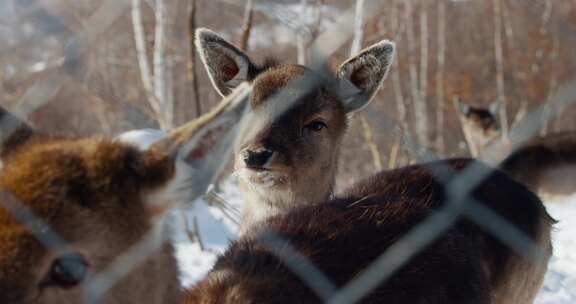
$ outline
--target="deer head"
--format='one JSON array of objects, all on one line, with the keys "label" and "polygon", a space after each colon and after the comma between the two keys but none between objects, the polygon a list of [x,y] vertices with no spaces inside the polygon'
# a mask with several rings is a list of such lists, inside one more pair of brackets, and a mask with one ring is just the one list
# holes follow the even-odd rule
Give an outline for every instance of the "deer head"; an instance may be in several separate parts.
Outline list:
[{"label": "deer head", "polygon": [[473,107],[461,101],[455,97],[453,101],[461,124],[463,132],[472,156],[477,157],[487,145],[495,139],[501,136],[501,130],[498,121],[498,103],[491,103],[488,108]]},{"label": "deer head", "polygon": [[299,65],[258,66],[244,53],[208,29],[199,29],[196,34],[196,43],[206,70],[216,90],[225,97],[239,82],[246,81],[253,83],[254,92],[250,102],[252,110],[246,131],[242,133],[235,146],[235,172],[239,177],[247,205],[243,221],[243,226],[267,216],[275,214],[296,204],[305,204],[325,200],[331,194],[337,165],[337,158],[342,138],[347,128],[348,115],[369,105],[386,76],[394,57],[395,46],[392,42],[384,40],[365,49],[355,56],[347,60],[334,72],[324,73]]},{"label": "deer head", "polygon": [[[237,93],[226,99],[212,112],[177,129],[146,151],[116,140],[102,138],[60,139],[36,131],[20,120],[2,110],[2,137],[1,145],[3,166],[0,176],[0,303],[80,303],[87,299],[101,303],[179,303],[180,290],[176,265],[171,246],[162,236],[163,217],[171,207],[200,195],[215,173],[214,166],[227,152],[228,131],[237,122],[248,99],[249,86],[242,86]],[[136,248],[150,248],[150,254],[127,256]],[[101,294],[92,292],[108,283],[112,284]],[[117,261],[134,263],[133,267],[123,268],[125,264]]]}]

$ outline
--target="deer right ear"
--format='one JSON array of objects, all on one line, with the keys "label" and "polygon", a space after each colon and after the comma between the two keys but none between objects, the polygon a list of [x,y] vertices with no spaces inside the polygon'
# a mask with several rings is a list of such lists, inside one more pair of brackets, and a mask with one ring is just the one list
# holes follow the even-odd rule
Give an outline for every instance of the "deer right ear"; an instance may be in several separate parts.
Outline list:
[{"label": "deer right ear", "polygon": [[208,73],[210,80],[218,92],[223,96],[230,94],[231,90],[238,86],[242,82],[252,80],[256,73],[257,69],[247,55],[219,36],[210,30],[203,28],[199,28],[195,34],[195,43],[201,59]]},{"label": "deer right ear", "polygon": [[345,82],[343,85],[353,84],[354,89],[345,89],[342,85],[341,89],[348,92],[341,92],[344,101],[344,105],[348,113],[355,112],[367,106],[374,97],[386,77],[394,58],[395,52],[395,44],[389,40],[384,40],[363,50],[358,54],[350,58],[341,65],[337,73],[338,77]]},{"label": "deer right ear", "polygon": [[26,123],[22,119],[0,107],[0,157],[4,158],[12,151],[25,142],[35,134],[34,130]]}]

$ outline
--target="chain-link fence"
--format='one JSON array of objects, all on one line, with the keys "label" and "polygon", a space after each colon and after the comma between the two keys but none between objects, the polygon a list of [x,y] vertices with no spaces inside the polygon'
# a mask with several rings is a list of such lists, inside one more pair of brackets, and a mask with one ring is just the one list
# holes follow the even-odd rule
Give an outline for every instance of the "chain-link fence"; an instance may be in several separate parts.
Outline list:
[{"label": "chain-link fence", "polygon": [[[90,17],[81,20],[80,30],[68,29],[70,36],[54,61],[48,76],[39,75],[11,102],[10,111],[20,117],[30,117],[61,91],[65,85],[82,87],[91,93],[103,87],[86,85],[93,77],[86,62],[94,48],[103,45],[102,36],[127,18],[130,35],[134,35],[133,51],[140,87],[136,99],[141,100],[122,109],[125,118],[138,116],[142,119],[128,126],[157,126],[168,132],[185,117],[174,110],[184,106],[178,96],[196,97],[194,114],[202,112],[211,104],[201,104],[201,98],[216,99],[214,93],[206,93],[197,85],[199,59],[191,66],[179,67],[180,61],[166,59],[181,56],[170,43],[179,38],[190,40],[170,27],[178,27],[171,19],[179,14],[178,6],[185,2],[175,4],[164,1],[114,1],[99,1],[96,9],[90,10]],[[459,172],[440,162],[435,170],[435,177],[443,186],[445,200],[422,221],[408,230],[365,269],[359,270],[352,280],[339,286],[291,243],[290,239],[281,236],[282,232],[269,230],[256,239],[261,245],[278,254],[277,258],[314,292],[325,303],[356,303],[392,277],[404,266],[463,218],[475,224],[524,258],[540,263],[547,258],[546,252],[518,227],[474,198],[472,194],[494,171],[474,162]],[[217,4],[233,7],[235,12],[245,10],[243,34],[249,36],[258,35],[261,29],[252,24],[252,14],[278,22],[296,37],[298,61],[328,79],[333,79],[326,60],[344,50],[351,40],[354,54],[363,40],[376,39],[365,34],[364,29],[386,26],[394,29],[383,32],[396,34],[393,40],[407,40],[407,49],[398,48],[397,53],[414,56],[416,52],[414,25],[418,25],[420,56],[432,57],[429,52],[441,58],[435,64],[437,71],[435,82],[439,95],[434,98],[450,99],[449,94],[471,95],[439,82],[450,78],[442,69],[447,57],[438,50],[449,47],[440,35],[447,25],[436,21],[440,41],[429,45],[428,20],[431,15],[446,18],[446,6],[453,8],[468,1],[442,1],[444,6],[435,6],[414,1],[397,2],[357,1],[353,10],[350,3],[331,4],[318,1],[313,3],[289,1],[274,3],[248,0],[245,8],[238,3],[222,1]],[[550,45],[536,46],[537,52],[562,54],[554,48],[559,43],[573,41],[570,16],[561,16],[550,1],[502,1],[494,0],[492,4],[495,35],[487,52],[494,53],[495,67],[488,72],[494,74],[494,95],[501,104],[500,120],[504,135],[484,148],[480,158],[494,168],[517,146],[551,128],[551,122],[576,100],[576,84],[565,70],[558,72],[550,68],[546,93],[522,96],[526,101],[546,97],[513,124],[506,119],[506,101],[516,97],[517,92],[507,94],[505,86],[513,83],[517,86],[522,76],[506,74],[511,68],[501,57],[512,54],[499,49],[514,42],[514,25],[508,24],[515,9],[522,7],[535,15],[544,12],[539,30],[554,36]],[[428,63],[421,58],[419,63],[400,61],[392,66],[387,82],[393,83],[396,91],[394,101],[404,104],[397,106],[398,119],[393,119],[380,108],[372,106],[360,113],[365,122],[363,130],[373,134],[384,132],[393,139],[385,143],[393,148],[385,158],[391,168],[410,163],[420,163],[441,159],[446,155],[461,155],[462,151],[451,152],[449,148],[459,146],[447,136],[441,140],[442,127],[431,133],[430,109],[424,107],[427,101]],[[142,239],[88,280],[82,290],[86,303],[97,303],[129,273],[170,240],[152,228]],[[55,252],[65,252],[70,244],[23,203],[3,192],[2,207],[36,236],[41,243]],[[192,172],[196,175],[193,194],[185,197],[197,197],[224,169],[226,160],[213,157]],[[367,175],[383,168],[381,143],[359,130],[355,135],[366,145],[360,162],[372,169],[360,172]],[[236,222],[240,212],[211,191],[209,200]],[[284,101],[270,119],[283,115],[292,105],[292,94],[281,91],[272,97]],[[221,142],[213,156],[230,156],[234,135],[228,134]],[[314,89],[319,83],[305,77],[290,84],[306,92]],[[406,70],[411,82],[405,90],[397,90],[399,79],[393,69]],[[405,14],[401,20],[380,20],[377,15],[388,6],[394,10],[391,14]],[[52,3],[40,1],[30,4],[30,14],[37,14],[40,8],[50,8]],[[184,4],[192,16],[202,14],[202,8],[194,2]],[[8,118],[2,122],[2,139],[8,138],[7,130],[15,130]],[[236,131],[253,128],[250,112]],[[100,124],[109,122],[112,116],[96,109]],[[118,125],[113,127],[99,130],[112,135],[126,127]],[[193,31],[200,23],[192,17],[185,30]],[[3,9],[15,11],[16,1],[7,1]],[[444,102],[438,101],[438,112],[449,113]],[[144,30],[154,28],[153,42],[148,40]],[[190,212],[196,210],[187,202],[179,202]],[[187,74],[183,79],[173,79],[178,71]],[[187,60],[195,60],[192,44]],[[532,69],[546,70],[548,62]],[[97,92],[98,98],[105,99],[108,95]],[[448,126],[438,118],[437,126]],[[193,230],[200,229],[194,218]],[[16,46],[6,52],[18,52]],[[40,123],[48,118],[39,116]],[[153,56],[147,56],[151,46]],[[418,23],[411,19],[418,15]],[[521,107],[510,102],[510,107]],[[202,243],[199,236],[192,238]],[[345,176],[343,184],[350,183]],[[125,114],[138,112],[137,116]]]}]

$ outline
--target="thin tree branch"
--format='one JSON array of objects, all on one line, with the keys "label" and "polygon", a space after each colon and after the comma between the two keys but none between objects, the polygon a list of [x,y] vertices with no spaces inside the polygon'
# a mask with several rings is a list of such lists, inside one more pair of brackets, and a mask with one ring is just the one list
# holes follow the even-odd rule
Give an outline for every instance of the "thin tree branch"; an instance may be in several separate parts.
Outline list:
[{"label": "thin tree branch", "polygon": [[494,46],[496,70],[496,79],[498,102],[500,103],[499,112],[500,123],[502,130],[503,136],[507,138],[508,130],[507,108],[506,105],[507,102],[505,93],[504,72],[503,52],[502,43],[502,11],[501,0],[492,0],[493,7],[494,23]]},{"label": "thin tree branch", "polygon": [[172,107],[169,103],[167,81],[168,67],[166,62],[167,58],[166,53],[166,9],[164,0],[156,0],[155,19],[156,23],[155,28],[154,61],[154,93],[160,105],[161,127],[164,130],[168,130],[172,128],[171,114],[170,111]]},{"label": "thin tree branch", "polygon": [[420,107],[419,105],[420,112],[418,113],[419,117],[416,121],[417,127],[419,131],[418,133],[420,142],[423,147],[427,147],[429,142],[428,133],[428,117],[427,94],[428,72],[428,17],[426,7],[420,7],[420,51],[421,49],[420,58],[420,88],[419,99]]},{"label": "thin tree branch", "polygon": [[244,19],[242,29],[242,33],[240,43],[240,49],[244,51],[248,51],[248,44],[251,31],[252,27],[253,17],[253,8],[254,4],[253,0],[247,0],[244,13]]},{"label": "thin tree branch", "polygon": [[360,52],[362,45],[364,33],[364,8],[365,0],[357,0],[356,3],[355,12],[354,33],[354,37],[351,46],[351,50],[350,52],[352,56]]},{"label": "thin tree branch", "polygon": [[150,69],[146,47],[146,43],[145,32],[143,28],[143,24],[141,10],[141,0],[132,0],[132,7],[131,12],[135,43],[141,79],[143,87],[147,96],[148,101],[156,116],[160,111],[160,106],[158,101],[154,95],[151,70]]},{"label": "thin tree branch", "polygon": [[435,83],[436,82],[437,111],[436,120],[436,148],[439,155],[443,155],[445,150],[444,133],[444,124],[445,102],[444,82],[445,64],[446,42],[446,4],[444,0],[438,0],[438,8],[437,6],[438,14],[437,22],[438,30],[437,28],[438,34],[437,38],[438,40],[437,67]]},{"label": "thin tree branch", "polygon": [[196,108],[196,117],[201,116],[202,112],[200,99],[199,96],[199,90],[197,73],[196,64],[196,47],[194,42],[195,40],[196,21],[197,1],[193,0],[191,2],[191,7],[189,15],[188,30],[190,49],[190,60],[188,66],[188,80],[191,81],[192,85],[194,103]]}]

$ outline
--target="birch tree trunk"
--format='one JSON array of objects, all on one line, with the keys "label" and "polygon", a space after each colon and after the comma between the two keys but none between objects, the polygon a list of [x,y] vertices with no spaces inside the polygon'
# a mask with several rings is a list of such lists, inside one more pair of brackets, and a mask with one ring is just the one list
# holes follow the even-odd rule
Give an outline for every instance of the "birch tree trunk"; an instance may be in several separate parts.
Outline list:
[{"label": "birch tree trunk", "polygon": [[444,124],[445,102],[444,81],[446,37],[446,4],[444,0],[438,0],[438,7],[437,5],[438,15],[437,21],[438,29],[438,45],[436,79],[435,78],[436,86],[437,109],[436,122],[436,129],[437,133],[436,140],[436,146],[438,154],[443,155],[445,150],[444,133]]},{"label": "birch tree trunk", "polygon": [[169,88],[167,86],[167,76],[170,72],[168,66],[166,52],[166,9],[164,0],[156,0],[155,19],[155,33],[154,56],[153,60],[154,68],[154,77],[153,81],[154,85],[154,93],[160,105],[161,127],[164,130],[170,130],[172,127],[172,110],[173,106],[170,104],[171,100],[168,96],[169,92]]},{"label": "birch tree trunk", "polygon": [[147,96],[147,99],[156,117],[157,117],[160,112],[160,106],[154,94],[152,79],[151,68],[150,70],[148,55],[146,47],[146,38],[143,25],[141,10],[141,0],[132,0],[131,16],[134,33],[136,52],[142,84]]},{"label": "birch tree trunk", "polygon": [[306,65],[308,57],[307,51],[307,47],[309,36],[306,26],[306,21],[305,19],[307,11],[308,1],[306,0],[301,0],[300,5],[301,11],[299,31],[297,33],[297,60],[298,64],[302,65]]},{"label": "birch tree trunk", "polygon": [[354,37],[352,42],[351,47],[350,55],[353,56],[358,53],[362,49],[362,45],[364,33],[364,8],[365,0],[357,0],[356,3],[355,12],[354,33]]},{"label": "birch tree trunk", "polygon": [[197,72],[196,47],[195,42],[196,20],[197,2],[196,0],[192,0],[190,9],[188,27],[188,32],[190,48],[190,60],[188,66],[188,80],[191,82],[193,91],[193,99],[196,109],[196,118],[202,115],[201,102],[199,96],[199,91]]},{"label": "birch tree trunk", "polygon": [[421,6],[420,9],[420,51],[421,49],[420,58],[420,80],[419,103],[420,103],[418,115],[418,119],[416,122],[420,144],[425,148],[429,146],[428,125],[428,115],[427,94],[428,72],[428,17],[426,7]]},{"label": "birch tree trunk", "polygon": [[414,9],[412,0],[406,0],[405,5],[406,38],[408,47],[408,59],[410,82],[410,88],[412,103],[414,109],[415,131],[419,145],[423,145],[425,142],[424,136],[425,130],[422,130],[424,126],[421,121],[423,114],[422,115],[423,110],[422,105],[423,103],[420,99],[420,90],[417,65],[414,58],[416,58],[416,48],[413,19],[413,15]]},{"label": "birch tree trunk", "polygon": [[248,51],[248,43],[252,27],[253,15],[253,8],[254,4],[253,0],[247,0],[245,8],[243,25],[242,28],[242,33],[240,43],[240,49],[244,51]]},{"label": "birch tree trunk", "polygon": [[503,49],[502,46],[503,42],[502,35],[502,11],[501,0],[492,0],[494,20],[494,46],[496,70],[496,81],[498,101],[500,103],[499,112],[500,124],[504,138],[507,138],[508,130],[507,106],[507,102],[505,93],[504,74]]}]

